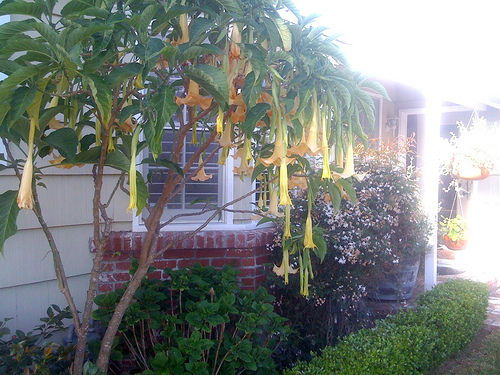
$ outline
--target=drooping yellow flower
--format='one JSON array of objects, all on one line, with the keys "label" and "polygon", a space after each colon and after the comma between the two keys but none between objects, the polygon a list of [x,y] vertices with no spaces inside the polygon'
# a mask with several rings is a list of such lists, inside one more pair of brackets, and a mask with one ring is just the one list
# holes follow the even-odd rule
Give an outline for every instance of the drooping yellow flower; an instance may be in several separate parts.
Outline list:
[{"label": "drooping yellow flower", "polygon": [[208,97],[206,98],[199,94],[199,86],[195,81],[191,80],[189,81],[188,92],[185,98],[176,97],[176,104],[179,106],[183,104],[192,107],[198,105],[204,110],[210,107],[212,102],[212,98]]},{"label": "drooping yellow flower", "polygon": [[223,132],[224,112],[220,106],[219,105],[218,116],[216,122],[216,130],[218,135],[221,135]]},{"label": "drooping yellow flower", "polygon": [[292,176],[289,180],[288,186],[290,190],[294,188],[297,187],[300,189],[307,189],[307,180],[305,177],[301,176]]},{"label": "drooping yellow flower", "polygon": [[316,155],[320,152],[322,147],[318,145],[318,124],[319,120],[318,111],[318,106],[315,91],[314,93],[312,103],[312,108],[313,112],[311,120],[309,126],[306,138],[306,142],[305,142],[309,149],[307,153],[312,156]]},{"label": "drooping yellow flower", "polygon": [[288,274],[295,274],[300,270],[298,269],[294,269],[290,266],[289,261],[289,251],[284,249],[283,252],[283,256],[282,263],[279,267],[275,264],[274,263],[273,272],[278,276],[284,276],[285,281],[284,279],[285,284],[288,284],[289,282]]},{"label": "drooping yellow flower", "polygon": [[329,152],[327,133],[327,127],[326,110],[323,110],[321,115],[322,135],[322,144],[323,164],[322,179],[332,179],[331,173],[329,161],[330,161]]},{"label": "drooping yellow flower", "polygon": [[285,226],[283,234],[283,239],[287,239],[291,238],[291,228],[290,217],[291,205],[286,205],[285,210]]},{"label": "drooping yellow flower", "polygon": [[305,228],[304,244],[304,248],[308,249],[309,248],[314,248],[317,246],[314,244],[313,237],[313,228],[311,214],[310,210],[309,210],[306,221]]},{"label": "drooping yellow flower", "polygon": [[129,201],[129,205],[126,212],[131,212],[137,209],[137,198],[138,200],[137,191],[137,180],[136,161],[137,147],[140,131],[139,125],[135,130],[132,137],[131,146],[131,162],[129,172],[130,197]]},{"label": "drooping yellow flower", "polygon": [[[197,181],[205,181],[212,178],[213,176],[213,174],[206,174],[205,167],[203,166],[198,172],[196,176],[192,177],[192,180]],[[200,154],[199,161],[199,165],[200,165],[204,162]]]},{"label": "drooping yellow flower", "polygon": [[236,174],[241,176],[244,174],[251,176],[254,168],[248,163],[252,160],[251,147],[251,142],[249,138],[245,138],[242,148],[239,148],[233,156],[234,159],[240,159],[241,161],[239,167],[235,167],[233,171]]},{"label": "drooping yellow flower", "polygon": [[295,161],[295,158],[284,157],[286,154],[286,152],[283,134],[282,126],[277,126],[275,138],[273,154],[268,158],[261,158],[260,161],[267,167],[273,164],[277,166],[281,166],[283,158],[286,165],[291,163]]},{"label": "drooping yellow flower", "polygon": [[28,210],[33,208],[33,195],[32,191],[33,169],[33,163],[34,141],[35,132],[38,124],[38,119],[34,117],[30,117],[30,125],[28,143],[28,157],[26,163],[24,167],[17,199],[17,203],[19,208]]},{"label": "drooping yellow flower", "polygon": [[273,215],[277,217],[280,217],[284,215],[278,211],[278,191],[276,186],[273,182],[270,187],[270,199],[269,208],[268,212]]},{"label": "drooping yellow flower", "polygon": [[287,206],[292,204],[289,194],[288,183],[288,175],[286,159],[284,157],[281,162],[280,169],[280,197],[279,204],[281,205],[285,205]]},{"label": "drooping yellow flower", "polygon": [[189,38],[188,22],[187,13],[182,13],[184,14],[180,15],[179,23],[181,30],[182,35],[181,36],[178,40],[172,43],[172,45],[180,45],[189,42],[190,36]]},{"label": "drooping yellow flower", "polygon": [[229,59],[232,60],[236,60],[241,58],[241,50],[238,44],[241,43],[241,34],[239,29],[236,23],[234,23],[232,29],[231,40],[229,44]]},{"label": "drooping yellow flower", "polygon": [[231,148],[234,147],[234,143],[232,141],[232,135],[233,129],[232,124],[228,123],[222,133],[222,135],[218,141],[219,145],[223,147],[227,147]]},{"label": "drooping yellow flower", "polygon": [[347,178],[352,176],[356,174],[354,167],[354,162],[353,147],[351,142],[348,146],[345,161],[344,168],[340,176],[343,178]]}]

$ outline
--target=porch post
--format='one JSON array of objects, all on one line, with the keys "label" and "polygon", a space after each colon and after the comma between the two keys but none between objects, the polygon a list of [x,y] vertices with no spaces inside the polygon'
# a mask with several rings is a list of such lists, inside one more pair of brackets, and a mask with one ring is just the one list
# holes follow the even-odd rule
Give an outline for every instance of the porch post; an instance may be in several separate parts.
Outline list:
[{"label": "porch post", "polygon": [[437,283],[437,240],[438,218],[438,184],[439,178],[438,143],[440,136],[441,114],[441,100],[440,96],[436,94],[435,90],[426,93],[426,111],[424,133],[423,152],[422,156],[423,160],[422,187],[423,187],[423,199],[426,210],[432,223],[432,232],[429,241],[431,248],[425,258],[425,290],[431,290]]}]

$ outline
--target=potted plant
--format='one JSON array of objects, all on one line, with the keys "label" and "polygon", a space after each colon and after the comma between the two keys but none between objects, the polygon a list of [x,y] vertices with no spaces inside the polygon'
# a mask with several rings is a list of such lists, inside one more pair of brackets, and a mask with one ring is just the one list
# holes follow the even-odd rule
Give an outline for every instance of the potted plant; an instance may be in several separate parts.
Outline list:
[{"label": "potted plant", "polygon": [[465,249],[467,245],[468,231],[468,227],[466,219],[462,215],[458,215],[453,218],[449,218],[443,217],[439,224],[442,234],[445,246],[451,250],[460,250]]},{"label": "potted plant", "polygon": [[500,129],[496,126],[488,125],[484,118],[476,118],[467,126],[460,122],[458,124],[458,135],[452,133],[450,140],[444,141],[441,162],[443,174],[450,174],[457,178],[468,180],[481,180],[487,178],[490,174],[498,160],[498,153],[497,151],[500,146]]}]

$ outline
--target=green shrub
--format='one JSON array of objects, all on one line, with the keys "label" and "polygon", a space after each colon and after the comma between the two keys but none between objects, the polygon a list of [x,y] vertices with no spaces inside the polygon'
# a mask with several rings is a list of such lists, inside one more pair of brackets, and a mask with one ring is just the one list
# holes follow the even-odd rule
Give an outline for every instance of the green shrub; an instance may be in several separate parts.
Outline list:
[{"label": "green shrub", "polygon": [[[262,286],[255,292],[242,290],[237,285],[237,270],[226,265],[220,270],[196,264],[189,269],[172,270],[168,268],[164,272],[170,277],[164,281],[145,279],[135,295],[135,299],[126,312],[119,330],[120,334],[113,352],[113,358],[120,359],[126,357],[133,359],[135,364],[134,373],[151,374],[274,374],[276,366],[271,357],[271,353],[278,341],[285,336],[285,320],[273,312],[273,299]],[[94,311],[93,318],[107,324],[124,290],[118,290],[113,292],[97,296],[95,302],[100,308]]]},{"label": "green shrub", "polygon": [[489,293],[486,285],[468,280],[452,280],[437,286],[431,291],[420,294],[414,309],[404,311],[383,321],[378,322],[373,329],[363,329],[349,336],[335,347],[327,347],[319,357],[315,357],[310,363],[301,362],[295,367],[285,372],[286,375],[329,374],[357,375],[361,374],[383,375],[423,374],[428,370],[436,367],[449,357],[465,347],[474,338],[484,322]]},{"label": "green shrub", "polygon": [[71,314],[69,308],[61,309],[56,305],[52,305],[47,310],[47,317],[41,318],[42,324],[38,325],[34,330],[27,333],[17,329],[13,335],[5,323],[11,319],[4,319],[0,324],[0,374],[20,375],[33,374],[60,375],[69,374],[69,367],[71,362],[69,358],[73,350],[72,346],[67,348],[57,343],[50,340],[54,332],[58,331],[62,331],[66,329],[63,323],[64,319],[71,319]]}]

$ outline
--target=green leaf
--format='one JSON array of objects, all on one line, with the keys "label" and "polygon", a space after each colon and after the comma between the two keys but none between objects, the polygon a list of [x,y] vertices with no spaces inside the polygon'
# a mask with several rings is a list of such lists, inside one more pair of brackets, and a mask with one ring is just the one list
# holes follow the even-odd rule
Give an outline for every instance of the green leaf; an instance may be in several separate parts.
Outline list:
[{"label": "green leaf", "polygon": [[226,107],[229,99],[229,90],[227,77],[223,70],[210,65],[194,65],[192,66],[188,66],[184,68],[184,74],[187,78],[191,79],[197,83],[218,102],[220,106]]},{"label": "green leaf", "polygon": [[245,103],[247,107],[251,107],[255,106],[256,102],[260,95],[262,91],[262,85],[257,84],[255,72],[253,71],[246,75],[244,82],[244,85],[242,89],[242,96]]},{"label": "green leaf", "polygon": [[180,53],[179,58],[179,62],[184,62],[191,59],[196,58],[203,55],[208,54],[222,55],[224,52],[218,47],[214,45],[208,44],[202,44],[200,45],[196,45],[188,47],[187,49]]},{"label": "green leaf", "polygon": [[36,95],[37,91],[36,85],[30,88],[26,87],[20,87],[16,89],[11,102],[11,109],[8,120],[11,123],[18,120],[24,113],[29,105],[34,99]]},{"label": "green leaf", "polygon": [[88,74],[83,76],[84,85],[89,87],[92,93],[93,97],[100,112],[104,123],[107,124],[111,115],[112,99],[111,89],[104,81],[101,77],[92,74]]},{"label": "green leaf", "polygon": [[58,150],[61,156],[65,157],[71,164],[74,160],[77,152],[79,142],[77,133],[74,129],[68,128],[62,128],[52,132],[48,136],[44,138],[44,142],[48,144],[52,147]]},{"label": "green leaf", "polygon": [[352,183],[347,180],[343,179],[339,179],[338,181],[337,179],[337,183],[342,186],[345,191],[348,195],[352,203],[356,202],[356,192],[352,185]]},{"label": "green leaf", "polygon": [[[130,161],[128,157],[120,151],[116,149],[116,151],[106,154],[106,160],[105,165],[119,170],[121,171],[128,172],[130,167]],[[84,151],[77,154],[74,161],[74,164],[96,164],[98,163],[101,151],[101,146],[97,146]]]},{"label": "green leaf", "polygon": [[246,118],[244,124],[245,133],[247,137],[251,137],[257,123],[260,120],[265,116],[267,111],[272,107],[267,103],[258,103],[247,112]]},{"label": "green leaf", "polygon": [[72,15],[79,16],[82,12],[91,7],[94,5],[94,1],[90,0],[72,0],[65,5],[61,11],[61,15],[65,17],[68,17]]},{"label": "green leaf", "polygon": [[[4,44],[10,38],[14,36],[19,35],[29,30],[32,30],[32,22],[37,22],[32,19],[27,20],[19,21],[12,21],[7,23],[0,26],[0,43]],[[2,49],[2,53],[4,53],[3,51],[4,46]]]},{"label": "green leaf", "polygon": [[17,204],[17,199],[18,191],[9,190],[4,193],[0,195],[0,254],[3,254],[3,247],[6,239],[12,236],[17,233],[17,226],[16,224],[17,216],[20,210]]},{"label": "green leaf", "polygon": [[141,173],[137,172],[136,182],[137,190],[137,205],[136,216],[139,216],[142,212],[146,205],[149,197],[149,191],[148,186],[147,186]]},{"label": "green leaf", "polygon": [[280,36],[282,43],[283,49],[287,52],[291,50],[292,38],[292,36],[288,27],[282,18],[270,16],[271,19],[276,27],[277,30]]},{"label": "green leaf", "polygon": [[217,0],[217,2],[230,12],[234,12],[240,15],[244,14],[243,13],[243,10],[241,5],[239,1],[237,0]]},{"label": "green leaf", "polygon": [[176,173],[183,177],[184,177],[184,172],[180,165],[171,161],[167,159],[162,159],[144,158],[140,164],[146,164],[155,165],[175,170]]},{"label": "green leaf", "polygon": [[39,3],[28,2],[20,1],[15,2],[5,2],[0,5],[0,15],[11,15],[16,14],[29,16],[40,19],[45,7],[43,4]]},{"label": "green leaf", "polygon": [[144,124],[144,133],[146,140],[153,155],[155,157],[161,154],[162,150],[161,142],[163,137],[165,125],[168,123],[175,112],[178,108],[174,100],[175,96],[175,92],[172,87],[163,85],[151,100],[152,106],[147,108],[148,112],[147,120]]},{"label": "green leaf", "polygon": [[371,80],[364,80],[358,85],[362,88],[366,88],[370,90],[383,96],[386,100],[391,100],[386,90],[383,85],[378,82]]},{"label": "green leaf", "polygon": [[140,73],[142,69],[142,65],[138,63],[132,63],[115,68],[110,74],[106,76],[104,80],[109,86],[109,87],[113,88],[122,83],[126,80],[130,78],[134,77]]}]

